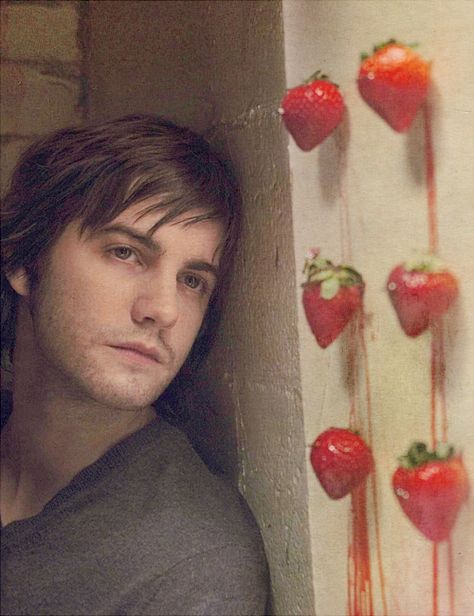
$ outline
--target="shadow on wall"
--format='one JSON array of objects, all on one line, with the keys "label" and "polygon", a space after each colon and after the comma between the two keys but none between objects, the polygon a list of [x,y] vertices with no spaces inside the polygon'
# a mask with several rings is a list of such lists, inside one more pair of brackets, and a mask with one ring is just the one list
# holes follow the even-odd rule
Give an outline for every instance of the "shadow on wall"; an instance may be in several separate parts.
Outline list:
[{"label": "shadow on wall", "polygon": [[190,419],[182,427],[183,432],[187,435],[194,449],[212,472],[224,476],[236,485],[238,477],[238,468],[237,451],[233,416],[222,414],[221,409],[229,409],[229,400],[224,402],[218,398],[226,393],[216,391],[216,383],[202,370],[196,380],[200,386],[194,388],[189,397],[190,413]]}]

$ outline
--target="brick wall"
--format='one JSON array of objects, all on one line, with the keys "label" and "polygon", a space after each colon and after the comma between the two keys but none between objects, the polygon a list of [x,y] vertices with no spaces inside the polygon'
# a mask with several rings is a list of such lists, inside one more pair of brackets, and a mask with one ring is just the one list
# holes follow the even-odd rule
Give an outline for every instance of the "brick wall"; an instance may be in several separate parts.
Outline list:
[{"label": "brick wall", "polygon": [[0,186],[2,194],[8,184],[10,174],[18,157],[25,147],[40,136],[60,128],[81,123],[86,113],[86,89],[84,50],[87,3],[75,0],[65,1],[30,1],[4,1],[1,6],[1,120],[0,124],[1,144],[1,168]]}]

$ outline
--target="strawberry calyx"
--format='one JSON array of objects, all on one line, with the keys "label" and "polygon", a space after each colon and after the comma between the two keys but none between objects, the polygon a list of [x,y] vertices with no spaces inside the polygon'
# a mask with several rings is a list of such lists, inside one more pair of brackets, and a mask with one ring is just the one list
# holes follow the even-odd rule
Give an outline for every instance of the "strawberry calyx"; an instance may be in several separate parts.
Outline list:
[{"label": "strawberry calyx", "polygon": [[407,44],[402,43],[393,38],[388,39],[390,40],[378,44],[373,46],[372,53],[363,52],[360,54],[360,58],[361,62],[362,62],[378,51],[390,45],[397,45],[410,48],[415,48],[419,46],[419,43],[415,43]]},{"label": "strawberry calyx", "polygon": [[305,80],[303,82],[305,85],[313,83],[315,81],[326,81],[331,84],[338,88],[339,88],[339,85],[335,83],[330,79],[328,75],[324,74],[319,68],[318,70]]},{"label": "strawberry calyx", "polygon": [[403,265],[405,271],[409,272],[432,273],[438,273],[447,271],[447,267],[443,261],[434,255],[428,254],[424,255],[418,255],[406,261]]},{"label": "strawberry calyx", "polygon": [[432,461],[441,461],[445,462],[452,458],[455,454],[454,447],[446,443],[439,443],[434,450],[430,451],[425,443],[421,442],[413,442],[405,455],[398,458],[401,467],[408,469],[413,469]]},{"label": "strawberry calyx", "polygon": [[353,267],[346,265],[342,265],[336,266],[330,261],[320,256],[320,250],[314,248],[310,250],[305,262],[303,272],[306,277],[306,282],[301,286],[317,283],[321,285],[320,294],[323,299],[329,300],[335,297],[341,287],[349,287],[357,285],[364,286],[363,278]]}]

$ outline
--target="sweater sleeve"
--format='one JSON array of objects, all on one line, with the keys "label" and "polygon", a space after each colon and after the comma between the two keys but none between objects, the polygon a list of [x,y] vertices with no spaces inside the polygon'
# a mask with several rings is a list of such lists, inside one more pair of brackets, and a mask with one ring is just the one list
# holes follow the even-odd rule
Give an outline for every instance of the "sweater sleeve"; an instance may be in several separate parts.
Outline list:
[{"label": "sweater sleeve", "polygon": [[268,574],[264,556],[256,550],[252,544],[247,546],[229,544],[194,555],[179,562],[164,574],[150,582],[148,588],[142,588],[140,602],[127,613],[154,616],[262,616],[265,612],[268,589]]}]

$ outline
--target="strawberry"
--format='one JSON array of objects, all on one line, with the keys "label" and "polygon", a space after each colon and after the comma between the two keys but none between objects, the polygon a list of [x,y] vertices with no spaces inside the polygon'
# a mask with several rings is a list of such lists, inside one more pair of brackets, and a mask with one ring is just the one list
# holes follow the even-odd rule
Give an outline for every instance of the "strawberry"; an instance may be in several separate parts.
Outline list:
[{"label": "strawberry", "polygon": [[361,306],[364,288],[364,283],[359,273],[351,267],[345,265],[335,266],[329,261],[320,257],[318,249],[312,249],[305,263],[304,272],[307,277],[307,282],[303,284],[303,304],[306,316],[311,329],[320,347],[325,348],[335,340],[345,327],[357,309]]},{"label": "strawberry", "polygon": [[394,491],[403,510],[414,525],[429,539],[434,542],[444,541],[448,538],[456,520],[460,507],[468,497],[469,489],[468,477],[461,456],[455,455],[453,447],[444,445],[438,446],[437,450],[430,452],[424,443],[417,442],[412,445],[405,456],[400,458],[400,465],[394,473],[392,481]]},{"label": "strawberry", "polygon": [[392,39],[373,48],[373,53],[369,58],[368,54],[361,54],[361,64],[358,77],[358,88],[363,99],[373,109],[397,132],[404,132],[409,129],[418,111],[425,99],[428,91],[430,80],[430,63],[424,60],[408,46],[399,43]]},{"label": "strawberry", "polygon": [[333,499],[340,499],[357,487],[368,475],[375,468],[371,450],[360,436],[351,430],[331,427],[317,437],[311,449],[310,460],[314,471],[326,493]]},{"label": "strawberry", "polygon": [[290,133],[299,147],[304,151],[310,151],[323,141],[341,122],[345,110],[344,102],[337,85],[328,80],[327,75],[321,75],[319,70],[302,84],[287,91],[281,103],[280,113],[287,129]]},{"label": "strawberry", "polygon": [[425,331],[431,323],[447,311],[458,295],[458,285],[456,279],[438,258],[429,255],[411,260],[399,265],[393,269],[389,276],[387,284],[388,292],[402,328],[408,336],[415,337]]}]

